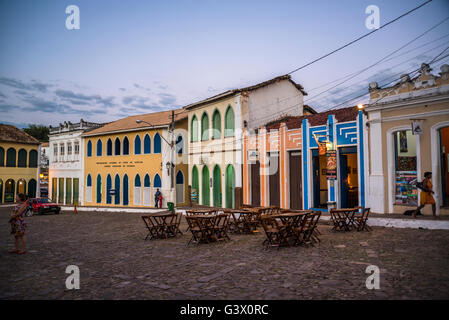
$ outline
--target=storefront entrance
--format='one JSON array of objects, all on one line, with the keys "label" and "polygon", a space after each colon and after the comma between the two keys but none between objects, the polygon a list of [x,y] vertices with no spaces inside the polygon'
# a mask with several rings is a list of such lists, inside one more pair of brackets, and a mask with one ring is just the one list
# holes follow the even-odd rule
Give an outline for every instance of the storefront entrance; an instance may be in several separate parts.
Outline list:
[{"label": "storefront entrance", "polygon": [[444,207],[449,207],[449,127],[444,127],[439,130],[440,140],[440,152],[441,174],[441,187],[442,193],[441,191],[442,198],[441,205]]},{"label": "storefront entrance", "polygon": [[301,152],[298,151],[294,152],[289,152],[289,178],[290,200],[290,209],[296,209],[294,210],[302,209],[302,186],[301,181],[302,183],[301,159]]},{"label": "storefront entrance", "polygon": [[279,170],[280,172],[279,163],[279,155],[277,152],[269,153],[269,162],[270,166],[269,173],[269,194],[270,206],[274,206],[279,207],[280,205],[280,179]]},{"label": "storefront entrance", "polygon": [[339,148],[339,159],[340,191],[340,208],[353,208],[358,206],[358,177],[357,154],[357,147],[346,147],[344,148]]},{"label": "storefront entrance", "polygon": [[251,205],[255,206],[259,206],[260,204],[260,162],[256,160],[256,163],[252,164],[250,164],[251,184]]},{"label": "storefront entrance", "polygon": [[313,175],[312,173],[313,181],[313,208],[327,208],[328,193],[327,184],[327,160],[325,155],[319,156],[318,149],[312,149],[312,165]]}]

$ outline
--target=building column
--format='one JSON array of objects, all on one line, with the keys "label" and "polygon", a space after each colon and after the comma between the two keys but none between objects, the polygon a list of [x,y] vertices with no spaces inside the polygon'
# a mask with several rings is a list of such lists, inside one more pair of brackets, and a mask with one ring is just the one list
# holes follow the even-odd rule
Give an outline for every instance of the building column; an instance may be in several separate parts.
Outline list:
[{"label": "building column", "polygon": [[309,130],[309,125],[307,119],[303,119],[302,124],[302,149],[303,181],[302,180],[303,188],[303,206],[304,210],[310,209],[311,203],[311,198],[309,190],[310,190],[310,174],[309,169],[310,165],[309,164],[310,159],[309,140],[308,142],[309,136],[308,132]]},{"label": "building column", "polygon": [[285,145],[286,136],[286,126],[284,122],[282,122],[278,131],[279,137],[279,146],[278,144],[279,159],[280,181],[280,208],[288,208],[287,199],[288,188],[287,169],[287,157]]},{"label": "building column", "polygon": [[269,166],[267,166],[267,132],[265,127],[261,127],[259,131],[259,147],[260,153],[259,151],[260,163],[260,179],[261,197],[260,201],[262,206],[268,206],[269,201],[268,198],[268,182]]}]

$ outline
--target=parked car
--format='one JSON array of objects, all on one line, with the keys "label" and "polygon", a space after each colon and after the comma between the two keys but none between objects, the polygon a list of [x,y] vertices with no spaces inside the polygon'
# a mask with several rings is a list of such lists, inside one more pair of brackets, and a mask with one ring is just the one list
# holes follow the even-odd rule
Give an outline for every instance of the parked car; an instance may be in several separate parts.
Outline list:
[{"label": "parked car", "polygon": [[28,200],[31,207],[31,212],[34,213],[42,214],[50,212],[54,212],[55,214],[59,214],[61,210],[61,206],[51,201],[50,199],[46,198],[33,198]]}]

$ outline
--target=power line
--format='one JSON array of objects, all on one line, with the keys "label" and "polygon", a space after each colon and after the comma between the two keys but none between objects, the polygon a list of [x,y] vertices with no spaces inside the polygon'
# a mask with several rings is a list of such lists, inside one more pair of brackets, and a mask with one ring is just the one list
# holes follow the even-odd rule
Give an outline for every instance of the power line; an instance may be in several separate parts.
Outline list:
[{"label": "power line", "polygon": [[327,57],[343,49],[364,38],[385,27],[395,22],[413,12],[424,6],[432,1],[433,0],[429,0],[399,16],[396,18],[379,27],[379,28],[367,33],[367,34],[363,35],[356,39],[320,57],[295,69],[287,74],[291,74],[296,72],[306,67]]},{"label": "power line", "polygon": [[378,61],[363,69],[362,69],[354,74],[343,81],[323,91],[308,99],[305,102],[313,101],[313,99],[327,92],[354,78],[364,72],[374,67],[401,50],[417,40],[425,35],[442,24],[448,20],[449,20],[449,17],[447,17],[441,21],[427,30],[408,42],[379,60]]}]

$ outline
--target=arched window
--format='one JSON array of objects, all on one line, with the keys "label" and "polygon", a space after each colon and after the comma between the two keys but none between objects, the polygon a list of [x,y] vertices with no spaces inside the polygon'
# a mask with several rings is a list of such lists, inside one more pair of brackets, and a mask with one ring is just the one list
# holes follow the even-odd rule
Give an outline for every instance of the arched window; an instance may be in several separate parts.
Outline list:
[{"label": "arched window", "polygon": [[91,176],[92,175],[88,174],[86,184],[87,187],[91,187],[92,185],[92,181]]},{"label": "arched window", "polygon": [[[88,174],[86,180],[86,186],[85,190],[86,194],[85,197],[85,201],[89,203],[92,202],[92,179],[90,174]],[[61,181],[60,183],[60,189],[61,187]],[[61,196],[58,197],[61,199]]]},{"label": "arched window", "polygon": [[115,149],[114,151],[114,155],[120,155],[121,149],[121,143],[119,138],[117,137],[115,140],[114,144]]},{"label": "arched window", "polygon": [[207,113],[203,113],[201,120],[201,140],[204,141],[209,139],[209,119]]},{"label": "arched window", "polygon": [[234,112],[231,106],[229,105],[226,112],[225,117],[225,137],[234,136],[235,122]]},{"label": "arched window", "polygon": [[[5,164],[5,152],[3,147],[0,147],[0,167],[3,167]],[[1,193],[0,195],[1,197]]]},{"label": "arched window", "polygon": [[125,174],[123,180],[123,205],[126,206],[129,204],[129,183],[128,176],[129,175]]},{"label": "arched window", "polygon": [[138,173],[135,177],[134,186],[137,187],[141,187],[141,179],[139,174]]},{"label": "arched window", "polygon": [[112,179],[109,173],[107,177],[106,188],[106,202],[107,204],[111,204],[112,202],[112,196],[110,195],[110,191],[112,188]]},{"label": "arched window", "polygon": [[102,183],[101,176],[99,173],[97,176],[97,182],[96,189],[97,187],[96,197],[96,201],[97,203],[101,203],[102,201]]},{"label": "arched window", "polygon": [[176,176],[176,184],[183,184],[184,182],[184,177],[182,173],[183,172],[179,170]]},{"label": "arched window", "polygon": [[96,155],[98,156],[102,156],[102,142],[99,138],[97,141],[96,148]]},{"label": "arched window", "polygon": [[220,139],[221,137],[221,118],[220,114],[218,110],[215,110],[214,115],[213,113],[212,125],[213,129],[212,136],[213,139]]},{"label": "arched window", "polygon": [[139,135],[136,135],[134,142],[134,154],[136,155],[140,155],[141,153],[141,140]]},{"label": "arched window", "polygon": [[117,174],[116,173],[115,180],[114,188],[115,190],[115,204],[118,205],[120,204],[120,176]]},{"label": "arched window", "polygon": [[146,173],[144,180],[144,187],[150,187],[150,176],[147,174]]},{"label": "arched window", "polygon": [[184,176],[181,170],[179,170],[176,175],[176,203],[183,203],[184,201],[184,196],[185,192],[184,185]]},{"label": "arched window", "polygon": [[29,167],[32,168],[37,168],[38,166],[38,152],[35,150],[30,150],[29,155]]},{"label": "arched window", "polygon": [[154,153],[161,153],[161,135],[160,137],[159,133],[156,133],[154,137]]},{"label": "arched window", "polygon": [[92,155],[92,144],[91,140],[88,140],[87,147],[87,157],[91,157]]},{"label": "arched window", "polygon": [[177,154],[183,154],[184,145],[183,141],[183,137],[180,133],[180,136],[179,134],[176,140],[176,150]]},{"label": "arched window", "polygon": [[198,141],[198,121],[196,116],[194,115],[191,122],[191,141],[193,142]]},{"label": "arched window", "polygon": [[29,198],[34,198],[36,197],[37,187],[37,181],[35,179],[31,179],[28,184],[28,194]]},{"label": "arched window", "polygon": [[25,149],[20,149],[18,153],[18,167],[26,167],[27,165],[27,153]]},{"label": "arched window", "polygon": [[9,148],[7,151],[7,155],[6,166],[9,167],[16,167],[16,150],[13,148]]},{"label": "arched window", "polygon": [[107,156],[112,156],[113,153],[112,148],[113,150],[112,145],[112,140],[109,138],[107,141]]},{"label": "arched window", "polygon": [[129,155],[129,140],[126,136],[123,141],[123,155]]},{"label": "arched window", "polygon": [[160,176],[158,175],[160,174],[156,174],[154,178],[154,183],[153,183],[155,188],[161,188],[162,185]]},{"label": "arched window", "polygon": [[150,154],[151,152],[151,139],[149,135],[147,134],[146,133],[144,140],[144,154]]}]

